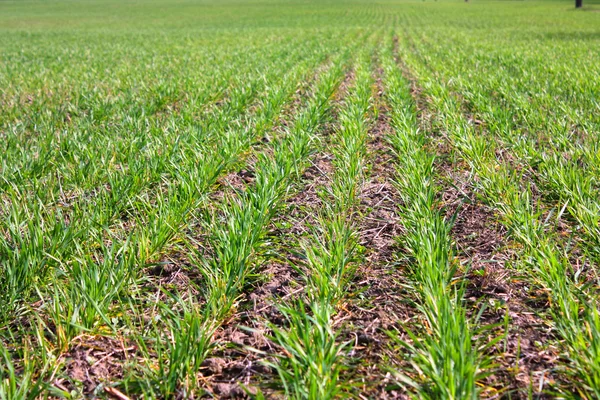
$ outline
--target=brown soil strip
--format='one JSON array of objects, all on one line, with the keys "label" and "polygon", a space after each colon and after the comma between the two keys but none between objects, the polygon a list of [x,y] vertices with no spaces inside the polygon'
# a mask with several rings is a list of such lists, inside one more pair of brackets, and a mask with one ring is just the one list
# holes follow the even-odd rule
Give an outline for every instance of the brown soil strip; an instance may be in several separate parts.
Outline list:
[{"label": "brown soil strip", "polygon": [[[273,223],[274,228],[271,234],[271,245],[273,249],[266,257],[261,268],[261,275],[265,278],[243,295],[238,312],[218,330],[215,339],[218,350],[214,353],[214,357],[208,360],[203,374],[207,392],[218,398],[242,398],[247,396],[246,391],[253,394],[259,390],[270,398],[278,398],[278,394],[269,387],[274,378],[274,372],[262,365],[262,361],[275,361],[273,356],[278,351],[269,340],[270,330],[267,324],[283,325],[285,321],[276,306],[302,295],[305,289],[303,279],[297,269],[303,262],[298,255],[300,250],[298,239],[308,234],[310,225],[315,222],[314,218],[322,202],[319,192],[320,188],[329,184],[333,168],[331,155],[324,151],[315,155],[311,166],[305,170],[293,196],[287,200],[281,217]],[[338,90],[334,102],[339,104],[344,97],[353,79],[353,74],[349,71]],[[323,130],[325,143],[334,128],[333,123],[328,123]],[[332,121],[336,120],[336,109],[334,105]],[[256,349],[264,353],[258,353],[251,349]]]},{"label": "brown soil strip", "polygon": [[531,386],[536,396],[541,394],[539,389],[549,390],[557,378],[553,370],[559,357],[558,349],[550,345],[554,340],[548,320],[542,314],[544,309],[548,309],[547,294],[536,290],[528,285],[526,279],[518,276],[506,265],[516,258],[504,239],[507,233],[490,208],[478,201],[466,171],[452,171],[452,165],[443,165],[442,169],[446,179],[453,183],[443,192],[443,200],[448,218],[456,217],[452,232],[458,257],[463,269],[467,270],[465,300],[474,317],[483,309],[479,323],[483,325],[502,324],[508,312],[508,331],[504,333],[504,326],[497,328],[490,336],[506,334],[506,338],[490,350],[490,354],[498,365],[498,369],[483,382],[486,386],[483,397],[496,398],[509,395],[517,399],[526,399]]},{"label": "brown soil strip", "polygon": [[381,80],[382,72],[378,70],[376,84],[375,101],[380,112],[370,131],[367,144],[370,172],[361,189],[359,210],[361,217],[359,237],[360,243],[365,249],[365,256],[348,291],[352,296],[343,307],[342,324],[341,331],[343,340],[350,342],[352,369],[341,379],[346,379],[354,384],[359,398],[393,399],[406,397],[398,390],[388,390],[393,383],[384,367],[401,364],[398,356],[388,345],[389,338],[385,330],[397,328],[412,319],[415,313],[409,301],[411,296],[406,293],[401,270],[396,264],[396,240],[402,233],[402,227],[397,216],[399,196],[393,182],[396,171],[394,165],[394,157],[385,137],[392,131],[389,120],[389,111],[382,99],[383,87]]},{"label": "brown soil strip", "polygon": [[[287,206],[282,214],[287,216],[280,219],[275,225],[283,224],[284,228],[275,230],[272,234],[273,238],[274,254],[265,261],[260,270],[265,279],[243,295],[239,312],[218,331],[215,338],[218,349],[213,359],[207,361],[207,369],[204,374],[208,379],[208,390],[220,398],[233,398],[243,396],[242,384],[253,391],[260,387],[264,394],[275,395],[264,384],[273,379],[273,371],[261,364],[262,361],[274,361],[273,357],[269,355],[278,352],[267,338],[270,334],[269,323],[282,326],[285,322],[276,305],[299,296],[305,290],[302,277],[295,268],[303,262],[297,255],[297,238],[306,234],[310,223],[307,210],[313,210],[313,206],[321,202],[316,190],[319,185],[327,181],[327,174],[331,169],[331,159],[326,155],[318,155],[314,163],[303,175],[302,181],[309,184],[287,201]],[[267,355],[257,353],[248,348],[257,349]],[[253,329],[249,332],[245,327]],[[215,363],[220,366],[215,369]]]}]

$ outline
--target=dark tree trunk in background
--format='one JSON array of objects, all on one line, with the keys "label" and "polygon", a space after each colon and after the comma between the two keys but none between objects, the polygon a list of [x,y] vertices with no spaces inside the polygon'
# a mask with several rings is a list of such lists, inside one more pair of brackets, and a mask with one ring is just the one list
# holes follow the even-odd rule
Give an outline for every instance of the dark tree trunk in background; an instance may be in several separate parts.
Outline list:
[{"label": "dark tree trunk in background", "polygon": [[581,8],[582,6],[582,1],[584,0],[575,0],[575,4],[576,8]]}]

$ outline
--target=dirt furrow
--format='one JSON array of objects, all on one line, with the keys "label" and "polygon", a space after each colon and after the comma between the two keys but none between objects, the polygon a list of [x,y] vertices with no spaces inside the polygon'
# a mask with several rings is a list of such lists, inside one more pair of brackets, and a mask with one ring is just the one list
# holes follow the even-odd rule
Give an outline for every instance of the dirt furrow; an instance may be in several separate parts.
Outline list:
[{"label": "dirt furrow", "polygon": [[270,388],[274,371],[263,365],[263,361],[274,361],[274,355],[278,351],[269,340],[270,332],[269,325],[283,326],[284,319],[276,306],[301,296],[305,289],[303,279],[298,270],[303,262],[299,243],[301,238],[308,234],[322,202],[318,189],[329,185],[333,168],[331,155],[328,151],[328,138],[334,128],[336,117],[336,105],[344,98],[353,79],[353,72],[348,72],[335,95],[331,121],[324,126],[320,150],[313,156],[311,165],[304,171],[291,196],[286,203],[281,215],[274,223],[270,238],[271,249],[265,256],[260,269],[262,277],[253,288],[246,292],[240,302],[239,311],[217,331],[215,338],[218,350],[213,358],[207,359],[203,373],[207,390],[219,398],[240,398],[259,391],[271,398],[277,397],[277,393]]},{"label": "dirt furrow", "polygon": [[298,239],[308,232],[311,216],[321,200],[315,188],[328,181],[327,175],[331,168],[331,157],[326,154],[319,154],[314,158],[313,165],[305,171],[296,194],[288,200],[281,218],[275,224],[276,228],[272,233],[272,250],[263,263],[261,269],[262,278],[255,287],[249,290],[240,301],[240,311],[229,320],[217,333],[215,338],[218,350],[213,358],[207,360],[204,374],[210,382],[211,392],[221,398],[244,396],[243,384],[254,394],[258,388],[264,393],[274,394],[268,390],[268,383],[272,378],[272,371],[261,364],[263,360],[273,361],[272,355],[277,351],[268,338],[270,331],[267,324],[283,325],[284,320],[276,305],[296,298],[304,291],[304,284],[301,276],[295,268],[303,262],[299,254]]},{"label": "dirt furrow", "polygon": [[506,230],[497,220],[492,210],[478,200],[468,172],[463,170],[452,170],[452,166],[445,164],[443,178],[449,182],[448,189],[442,194],[447,217],[455,219],[452,230],[457,255],[467,282],[465,300],[470,307],[472,316],[481,313],[478,323],[482,325],[500,324],[494,334],[507,336],[494,347],[491,353],[498,365],[497,371],[485,380],[484,396],[494,398],[510,394],[514,398],[527,398],[528,389],[533,388],[537,391],[555,380],[552,366],[557,363],[559,349],[545,346],[554,338],[549,320],[542,315],[549,306],[546,294],[537,290],[529,285],[526,278],[520,276],[510,269],[510,264],[515,258],[515,251],[505,239]]},{"label": "dirt furrow", "polygon": [[404,286],[402,274],[396,254],[396,240],[402,233],[402,227],[397,216],[398,194],[392,180],[395,174],[394,157],[385,137],[391,132],[387,107],[383,99],[382,71],[377,71],[376,85],[374,89],[375,103],[379,113],[369,133],[367,148],[369,173],[361,189],[360,197],[360,208],[361,220],[359,232],[360,245],[364,247],[364,259],[361,265],[355,272],[355,278],[352,282],[348,291],[351,296],[345,306],[347,312],[343,324],[343,338],[350,343],[353,366],[351,375],[347,378],[355,384],[361,398],[400,398],[400,391],[388,390],[388,386],[392,383],[382,365],[400,363],[398,356],[388,347],[388,336],[385,331],[397,327],[410,320],[414,313]]}]

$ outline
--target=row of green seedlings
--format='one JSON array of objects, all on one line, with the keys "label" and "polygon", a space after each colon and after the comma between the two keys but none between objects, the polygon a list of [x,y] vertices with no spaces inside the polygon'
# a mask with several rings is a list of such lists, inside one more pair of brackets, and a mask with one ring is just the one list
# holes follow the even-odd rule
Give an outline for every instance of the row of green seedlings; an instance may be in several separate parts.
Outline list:
[{"label": "row of green seedlings", "polygon": [[[166,398],[194,396],[199,389],[197,375],[204,360],[213,350],[213,334],[236,308],[240,296],[251,280],[255,278],[258,271],[260,255],[266,250],[271,221],[280,209],[284,200],[288,196],[293,181],[298,178],[308,164],[308,156],[314,149],[316,137],[330,107],[330,100],[338,85],[344,68],[344,55],[320,78],[304,109],[297,114],[294,121],[270,145],[270,150],[257,155],[254,173],[254,182],[243,190],[229,195],[213,211],[209,210],[204,218],[205,229],[210,233],[208,240],[209,255],[199,251],[192,237],[189,246],[191,259],[203,277],[202,304],[196,303],[191,295],[186,300],[174,293],[175,301],[168,304],[153,304],[161,311],[165,324],[162,328],[167,330],[168,341],[157,340],[153,343],[143,345],[146,360],[157,360],[157,365],[148,364],[147,379],[135,383],[145,385],[142,390],[150,397],[159,395]],[[166,334],[156,326],[156,336],[161,337]],[[174,311],[170,309],[173,304],[177,306]]]},{"label": "row of green seedlings", "polygon": [[[518,187],[521,175],[516,169],[520,168],[537,170],[536,179],[538,186],[548,191],[547,196],[561,201],[546,220],[540,218],[545,209],[533,205],[533,195],[528,187],[520,201],[514,199],[506,202],[516,209],[524,209],[530,202],[528,214],[522,211],[512,217],[530,226],[532,231],[527,234],[533,237],[543,235],[527,246],[532,246],[541,241],[556,242],[552,251],[545,250],[545,254],[551,254],[564,265],[547,266],[548,270],[561,271],[573,278],[572,283],[562,284],[565,289],[568,285],[581,303],[579,314],[593,313],[586,318],[593,320],[597,318],[596,296],[590,293],[589,281],[586,283],[584,268],[580,268],[576,270],[571,267],[573,257],[571,243],[561,244],[565,239],[552,235],[553,228],[549,222],[553,213],[557,214],[557,223],[566,210],[581,227],[574,230],[583,232],[584,245],[595,257],[598,247],[597,233],[598,229],[598,203],[593,174],[589,173],[596,163],[593,155],[596,145],[588,139],[581,143],[571,140],[571,133],[561,123],[553,124],[540,115],[541,111],[529,105],[523,106],[522,101],[510,100],[511,107],[518,107],[531,133],[518,134],[515,130],[514,123],[501,112],[485,111],[491,101],[481,94],[485,89],[478,87],[470,87],[473,104],[486,120],[486,125],[496,137],[497,142],[487,143],[478,137],[479,144],[473,145],[480,148],[471,150],[470,154],[488,153],[488,156],[503,150],[501,146],[507,147],[523,165],[519,165],[513,161],[510,165],[501,164],[504,174],[513,174],[512,185]],[[587,381],[588,391],[594,386],[593,393],[597,393],[597,370],[592,367],[589,372],[576,373],[583,382]],[[551,137],[542,150],[538,148],[534,133],[550,127]],[[597,359],[598,351],[592,347],[578,364],[583,365]],[[588,334],[571,339],[574,342],[581,341],[586,337],[596,337],[597,327],[587,328]],[[559,100],[553,100],[553,108],[564,108]],[[497,191],[509,184],[494,183]],[[567,327],[567,331],[574,331],[575,327]],[[563,152],[567,152],[570,156],[563,158]],[[440,68],[446,62],[435,64]],[[583,323],[582,327],[589,325],[590,321]],[[496,177],[501,181],[508,178]],[[551,287],[548,283],[541,286]],[[581,121],[585,125],[589,121]],[[584,311],[590,307],[592,311]],[[524,231],[517,235],[524,235]],[[526,240],[524,236],[519,240]],[[514,91],[519,92],[518,87]]]},{"label": "row of green seedlings", "polygon": [[[138,248],[131,261],[142,264],[164,246],[169,237],[185,219],[185,214],[212,185],[221,172],[231,167],[240,153],[249,145],[251,135],[255,133],[253,121],[248,119],[258,117],[257,121],[270,121],[274,110],[281,106],[286,97],[295,89],[294,85],[283,86],[271,96],[267,97],[258,113],[236,124],[224,134],[211,133],[216,143],[206,147],[198,147],[199,151],[209,153],[214,151],[214,145],[218,150],[217,157],[212,157],[213,163],[207,162],[193,168],[191,161],[184,164],[180,158],[176,164],[177,172],[169,172],[178,187],[169,187],[165,194],[159,190],[152,208],[154,213],[149,210],[148,200],[136,193],[141,188],[136,188],[133,193],[119,197],[119,186],[113,184],[109,195],[118,197],[118,201],[131,208],[139,207],[152,214],[153,218],[146,221],[139,221],[137,225],[144,237],[137,237],[133,240]],[[78,269],[87,264],[93,264],[94,253],[88,254],[89,247],[99,246],[103,249],[101,253],[106,263],[114,262],[116,255],[113,251],[120,251],[129,244],[131,238],[114,236],[110,238],[111,242],[125,243],[124,247],[102,244],[103,236],[95,240],[87,238],[88,246],[79,242],[74,237],[73,245],[83,247],[75,250],[75,256],[88,253],[87,262],[78,263],[73,267],[65,254],[55,255],[62,264],[77,269],[63,272],[69,277],[81,276]],[[219,124],[232,123],[231,119],[237,114],[242,113],[248,102],[235,96],[230,100],[239,106],[224,107],[226,111],[220,112],[217,116]],[[114,282],[107,283],[114,288],[107,292],[104,287],[97,287],[100,295],[103,291],[108,297],[124,283],[123,277],[115,276]],[[116,218],[115,202],[110,202],[107,207],[97,207],[101,212],[105,210],[111,214],[110,219]],[[126,268],[111,268],[107,265],[99,265],[99,269],[108,273],[125,272]],[[92,217],[100,234],[104,234],[109,221],[98,221]],[[87,307],[87,313],[95,314],[97,307]],[[166,211],[173,212],[173,217],[165,221]],[[189,175],[183,174],[182,166],[188,166]],[[94,317],[85,319],[90,323],[96,322]],[[249,99],[246,93],[239,92],[244,99]],[[22,269],[14,268],[15,273],[23,273]],[[147,185],[147,181],[141,180],[140,185]],[[18,276],[10,276],[18,283]],[[85,307],[85,302],[78,302],[79,305]],[[264,127],[259,126],[257,131],[261,132]],[[172,220],[175,215],[179,216],[177,221]],[[85,328],[91,328],[88,323],[84,323]],[[92,270],[88,266],[86,270],[92,274]],[[83,220],[82,216],[78,216],[77,221]],[[137,179],[134,173],[131,179]],[[69,316],[73,313],[63,313]]]},{"label": "row of green seedlings", "polygon": [[[256,139],[263,136],[276,121],[276,116],[297,88],[296,81],[309,78],[307,69],[324,58],[322,53],[308,59],[283,77],[280,84],[277,79],[268,89],[267,96],[257,106],[252,116],[243,117],[226,131],[215,135],[216,144],[202,148],[204,155],[194,160],[188,159],[188,173],[177,166],[179,172],[166,191],[157,193],[154,199],[135,197],[129,201],[129,206],[142,210],[135,219],[135,229],[126,236],[108,235],[110,242],[97,244],[98,248],[84,249],[82,244],[77,250],[80,255],[67,264],[65,260],[55,259],[65,270],[58,277],[50,294],[43,295],[42,314],[48,316],[48,322],[39,317],[32,331],[9,327],[6,342],[13,344],[6,346],[2,345],[4,357],[20,359],[26,372],[20,375],[11,375],[8,381],[12,392],[24,391],[33,379],[41,377],[43,371],[53,366],[58,369],[60,361],[53,349],[57,349],[59,354],[67,350],[71,339],[83,332],[101,331],[105,334],[114,334],[124,323],[110,316],[121,313],[113,308],[125,289],[132,290],[140,276],[141,268],[154,259],[174,240],[184,226],[190,212],[196,208],[221,174],[236,165]],[[221,111],[216,118],[230,120],[243,110],[241,105],[248,102],[237,102],[240,107],[232,107],[231,112]],[[36,347],[41,357],[40,363],[26,357],[26,346]],[[51,339],[44,336],[44,324],[52,334]],[[37,380],[37,387],[41,389],[44,385],[42,378]],[[6,368],[16,369],[12,361]],[[207,160],[198,165],[197,159]]]},{"label": "row of green seedlings", "polygon": [[[519,272],[527,272],[533,282],[545,288],[550,296],[555,327],[571,362],[563,371],[577,379],[575,384],[583,398],[597,398],[600,394],[600,342],[600,320],[597,307],[598,299],[582,271],[573,267],[569,253],[569,244],[563,242],[565,238],[555,235],[551,213],[547,218],[542,218],[543,210],[536,203],[530,184],[523,181],[522,174],[504,163],[498,163],[496,156],[496,144],[476,134],[468,124],[462,121],[462,127],[455,129],[458,153],[465,159],[480,178],[480,187],[488,203],[496,209],[509,230],[511,238],[524,247],[515,266]],[[564,208],[555,216],[559,220]]]},{"label": "row of green seedlings", "polygon": [[[225,156],[236,145],[237,131],[251,124],[253,116],[240,118],[257,94],[269,90],[266,79],[275,80],[282,69],[294,65],[307,49],[303,48],[296,56],[277,64],[265,74],[253,72],[254,78],[233,91],[220,110],[215,111],[201,126],[178,132],[167,130],[176,140],[164,141],[161,133],[149,134],[143,130],[140,137],[132,136],[125,140],[122,149],[114,149],[121,159],[122,168],[112,171],[100,166],[114,156],[111,143],[106,143],[107,153],[89,151],[85,149],[89,141],[81,139],[82,152],[89,155],[88,165],[95,164],[95,170],[105,172],[97,173],[90,171],[78,172],[78,168],[61,172],[55,185],[45,181],[43,194],[31,193],[26,189],[30,178],[10,180],[4,194],[7,198],[2,227],[5,234],[0,236],[0,251],[3,267],[0,284],[3,289],[0,299],[4,309],[15,311],[6,313],[2,326],[9,322],[35,295],[35,286],[46,284],[46,278],[74,257],[89,255],[95,247],[102,246],[107,230],[114,224],[122,224],[121,219],[136,219],[130,214],[137,203],[143,203],[150,194],[157,193],[156,186],[166,178],[180,184],[181,197],[193,198],[205,192],[219,173],[235,162],[237,153],[231,153],[229,157],[210,158],[216,162],[198,165],[197,161],[216,151]],[[101,187],[91,198],[82,194],[65,208],[57,200],[65,191],[69,192],[69,187],[85,192],[86,188]],[[235,129],[227,128],[231,123]],[[266,107],[273,107],[266,101]],[[73,181],[69,186],[65,181]],[[48,144],[49,150],[54,147]]]},{"label": "row of green seedlings", "polygon": [[[54,163],[71,164],[80,151],[79,146],[105,152],[107,139],[111,143],[133,131],[147,130],[157,124],[172,124],[185,127],[193,120],[204,119],[206,109],[224,96],[232,87],[241,88],[245,83],[255,81],[276,60],[285,58],[299,46],[297,39],[283,36],[280,40],[271,42],[270,51],[260,58],[252,56],[265,43],[249,37],[241,46],[231,44],[217,48],[195,48],[192,52],[179,54],[180,57],[157,57],[150,63],[119,63],[121,54],[116,51],[98,61],[96,73],[92,74],[80,63],[62,67],[74,68],[68,73],[62,68],[58,72],[48,68],[43,80],[38,81],[30,76],[8,76],[8,91],[19,93],[35,93],[33,103],[18,109],[22,114],[12,120],[9,110],[2,110],[6,126],[1,126],[9,133],[4,143],[7,156],[3,159],[2,175],[7,178],[0,185],[25,177],[32,181],[40,181],[53,171]],[[79,167],[86,176],[91,176],[90,166],[80,162]],[[68,191],[69,171],[65,171],[63,184]],[[141,51],[140,58],[149,55]],[[63,80],[66,75],[70,80]]]},{"label": "row of green seedlings", "polygon": [[311,212],[315,212],[314,223],[310,228],[310,236],[301,244],[306,261],[299,268],[303,276],[306,287],[304,295],[300,298],[278,307],[286,321],[283,328],[271,324],[273,342],[280,348],[276,363],[268,363],[278,374],[280,384],[287,398],[298,399],[328,399],[337,398],[350,388],[340,378],[340,374],[346,367],[346,357],[348,353],[348,343],[340,343],[340,336],[334,323],[340,303],[347,295],[348,283],[360,258],[360,249],[357,242],[358,234],[357,213],[358,197],[364,177],[367,138],[369,123],[369,112],[372,106],[372,80],[370,64],[373,47],[371,43],[358,57],[355,69],[355,82],[346,99],[341,103],[338,116],[338,127],[329,139],[333,158],[332,163],[334,169],[329,184],[318,189],[321,202],[318,210],[310,208]]},{"label": "row of green seedlings", "polygon": [[[65,277],[59,275],[59,279],[68,279],[65,285],[57,284],[51,300],[51,308],[44,311],[50,314],[49,327],[56,339],[48,342],[40,341],[51,348],[51,342],[62,352],[67,350],[71,339],[81,332],[91,332],[107,323],[115,330],[114,322],[109,319],[109,312],[113,302],[128,285],[144,262],[152,258],[153,251],[147,251],[142,247],[156,243],[156,250],[160,250],[160,244],[166,242],[166,237],[160,234],[152,236],[145,231],[141,231],[122,242],[116,239],[117,245],[105,244],[100,245],[102,257],[99,261],[95,256],[75,257],[78,261],[70,264]],[[154,220],[149,229],[159,227],[165,235],[170,236],[175,232],[176,226],[166,223],[163,218]],[[181,212],[182,208],[169,208],[162,201],[154,214],[164,215],[165,210],[172,212]],[[19,345],[26,346],[25,342],[16,337],[12,342],[17,352]],[[25,381],[33,374],[26,374],[20,378],[22,382],[19,386],[26,388]],[[27,364],[27,370],[33,372],[36,367],[36,363]],[[18,376],[9,379],[14,387]],[[23,356],[23,361],[27,363],[27,358]],[[186,213],[179,213],[182,217]]]},{"label": "row of green seedlings", "polygon": [[[479,327],[476,320],[470,318],[463,303],[465,281],[458,274],[463,274],[454,256],[452,237],[450,232],[453,221],[446,218],[440,204],[438,179],[435,167],[435,156],[428,151],[428,139],[426,133],[419,129],[416,106],[411,94],[409,83],[404,79],[388,44],[382,58],[385,75],[385,95],[391,111],[391,124],[394,132],[388,138],[396,156],[397,172],[397,185],[401,202],[398,213],[406,233],[400,240],[406,254],[405,264],[412,291],[415,295],[415,306],[422,316],[417,328],[404,327],[400,330],[390,333],[392,339],[407,352],[406,356],[412,368],[410,372],[394,371],[394,375],[400,385],[407,388],[413,398],[441,399],[478,399],[481,393],[480,382],[493,371],[494,366],[491,359],[484,355],[486,350],[495,344],[501,338],[496,338],[485,343],[477,337],[486,337],[483,332],[491,326]],[[403,338],[402,332],[406,332],[409,340]]]},{"label": "row of green seedlings", "polygon": [[[555,232],[552,213],[543,218],[543,208],[537,203],[530,183],[524,178],[523,173],[508,163],[499,161],[496,156],[498,150],[497,143],[478,133],[474,126],[462,115],[460,102],[450,94],[437,78],[425,74],[423,80],[432,108],[438,110],[437,118],[449,135],[450,140],[456,151],[478,177],[477,183],[482,200],[494,208],[503,224],[507,227],[511,239],[521,246],[518,258],[512,266],[518,273],[528,277],[531,282],[546,289],[549,295],[555,331],[561,340],[560,345],[571,363],[557,366],[557,370],[572,378],[573,387],[558,388],[567,397],[596,398],[600,397],[600,318],[597,305],[598,298],[591,283],[587,281],[583,273],[572,265],[568,244]],[[563,209],[557,211],[556,219],[560,219]]]},{"label": "row of green seedlings", "polygon": [[[235,72],[223,64],[214,66],[214,71],[208,70],[209,76],[224,86],[216,87],[204,81],[198,86],[184,88],[189,92],[202,93],[200,102],[181,103],[181,109],[168,114],[146,110],[138,114],[127,107],[146,107],[148,103],[158,102],[162,103],[183,101],[172,83],[157,84],[143,93],[135,93],[134,97],[119,96],[119,103],[99,96],[108,95],[99,90],[86,96],[76,93],[72,94],[72,118],[68,125],[63,127],[57,120],[39,121],[31,130],[37,134],[32,135],[22,127],[14,128],[15,132],[8,136],[6,151],[7,156],[3,161],[8,168],[2,168],[2,186],[19,181],[21,190],[32,187],[45,203],[53,204],[58,196],[54,191],[47,193],[49,185],[59,185],[64,192],[93,190],[107,181],[107,175],[113,165],[129,166],[129,154],[133,150],[138,156],[156,148],[151,145],[156,141],[162,144],[170,143],[184,131],[187,135],[177,138],[185,143],[187,137],[196,139],[205,134],[212,119],[210,113],[223,111],[230,100],[237,95],[231,91],[243,91],[249,99],[260,93],[265,84],[264,75],[278,76],[277,71],[269,69],[275,60],[290,61],[286,66],[294,65],[294,60],[287,60],[296,45],[290,43],[287,48],[278,49],[263,59],[254,59],[233,58],[238,62]],[[222,99],[226,96],[224,103],[215,110],[213,102]],[[58,165],[61,165],[60,182],[55,174]],[[39,112],[44,117],[47,112]],[[300,52],[296,61],[302,57]],[[106,158],[98,160],[101,155]]]},{"label": "row of green seedlings", "polygon": [[[108,312],[115,296],[136,277],[135,271],[153,261],[166,251],[171,243],[181,240],[182,232],[192,213],[210,192],[219,176],[235,167],[250,149],[253,143],[271,128],[282,108],[290,99],[296,88],[298,80],[309,78],[306,74],[306,64],[302,63],[300,68],[294,70],[284,76],[282,82],[274,81],[272,88],[258,106],[254,113],[234,122],[217,138],[214,147],[204,148],[201,154],[195,152],[186,161],[173,164],[174,171],[169,175],[175,178],[167,184],[166,191],[158,190],[153,197],[138,196],[132,206],[136,212],[131,214],[135,227],[129,231],[116,231],[110,235],[111,244],[104,248],[109,251],[114,249],[115,242],[118,249],[130,250],[129,257],[122,255],[121,260],[129,259],[130,265],[121,265],[110,268],[106,265],[98,265],[98,271],[90,268],[91,260],[87,264],[87,272],[71,270],[68,276],[69,282],[74,282],[79,290],[71,290],[67,285],[63,301],[54,301],[54,304],[65,304],[64,298],[71,301],[66,302],[68,309],[62,306],[57,315],[67,318],[80,312],[77,307],[83,307],[88,314],[84,320],[88,329],[98,322],[106,323],[107,317],[98,312],[102,310]],[[114,253],[104,253],[104,261],[110,263],[115,261]],[[100,302],[91,304],[80,297],[93,292],[92,301],[97,300]],[[72,280],[77,277],[81,277],[86,287]],[[91,274],[100,273],[100,279],[89,279]],[[67,346],[70,337],[78,332],[73,332],[64,339]],[[200,165],[197,160],[204,160]]]},{"label": "row of green seedlings", "polygon": [[[285,76],[281,87],[277,87],[275,82],[275,88],[253,117],[245,119],[247,123],[236,124],[227,133],[222,135],[221,144],[212,155],[198,158],[204,160],[201,175],[187,176],[182,172],[180,181],[175,181],[175,190],[169,191],[166,199],[158,198],[156,203],[146,202],[140,215],[148,222],[139,226],[145,226],[146,231],[140,231],[141,243],[157,243],[157,248],[150,248],[147,254],[137,255],[149,259],[155,259],[158,252],[177,234],[176,227],[182,227],[197,209],[198,204],[204,202],[210,188],[221,174],[239,162],[240,157],[247,155],[253,141],[263,136],[275,123],[277,115],[296,87],[299,79],[311,79],[306,73],[306,64],[302,63],[300,68]],[[158,390],[168,398],[176,386],[174,377],[181,375],[183,371],[176,369],[180,364],[177,360],[181,357],[179,344],[172,346],[173,332],[181,332],[181,324],[190,324],[190,330],[202,328],[188,320],[193,314],[186,312],[195,306],[189,303],[183,312],[183,316],[172,312],[170,308],[157,303],[151,306],[161,308],[162,319],[170,326],[165,352],[164,333],[159,327],[153,326],[159,360],[158,371],[150,369],[144,372],[152,377],[150,386],[156,382],[168,382]],[[132,313],[140,315],[147,306],[146,299],[140,299],[141,301]],[[191,182],[198,184],[206,183],[199,189],[179,186]],[[184,201],[196,193],[201,196],[195,198],[193,203]],[[159,364],[165,361],[174,368]],[[181,300],[176,298],[175,302],[182,306]],[[149,352],[146,359],[151,359]],[[152,301],[160,301],[159,297]],[[179,241],[186,239],[180,237]]]},{"label": "row of green seedlings", "polygon": [[[459,49],[453,54],[455,58],[449,60],[445,51],[437,43],[431,42],[432,54],[439,55],[431,63],[440,74],[451,74],[454,69],[461,68],[468,56],[475,57],[480,70],[485,68],[487,72],[469,78],[453,77],[453,88],[462,93],[467,93],[465,99],[472,112],[476,113],[478,118],[486,121],[486,129],[511,155],[512,163],[519,164],[524,168],[531,168],[536,185],[544,192],[546,200],[564,205],[565,213],[576,225],[573,231],[574,237],[581,237],[582,246],[596,262],[600,261],[600,199],[598,195],[600,174],[600,153],[598,149],[597,125],[590,114],[596,110],[573,111],[573,98],[568,94],[545,93],[547,73],[533,73],[528,77],[526,85],[503,68],[498,68],[496,59],[490,60],[487,53],[481,54],[485,49],[469,53],[472,49]],[[533,100],[529,98],[532,92],[544,94]]]}]

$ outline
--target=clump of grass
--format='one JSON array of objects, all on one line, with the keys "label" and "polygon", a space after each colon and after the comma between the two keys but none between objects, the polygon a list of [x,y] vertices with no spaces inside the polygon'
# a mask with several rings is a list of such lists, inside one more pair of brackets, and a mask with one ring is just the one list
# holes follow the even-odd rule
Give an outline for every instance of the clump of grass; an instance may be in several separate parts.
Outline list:
[{"label": "clump of grass", "polygon": [[344,366],[340,363],[340,359],[346,351],[346,345],[339,342],[338,336],[332,326],[331,322],[334,311],[330,304],[314,302],[309,306],[305,306],[301,300],[286,307],[282,305],[279,309],[289,325],[284,329],[273,329],[273,341],[277,343],[283,355],[279,357],[277,363],[265,363],[276,371],[286,394],[289,398],[298,399],[328,399],[340,397],[347,388],[339,379]]}]

